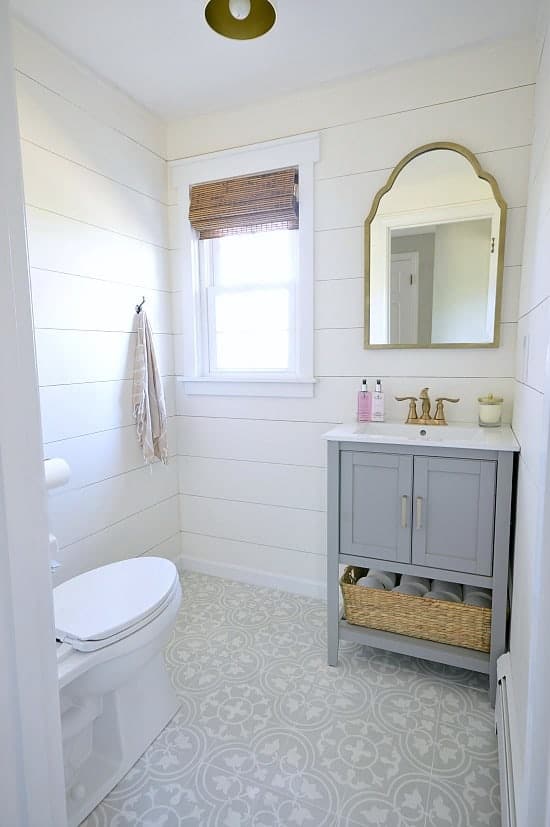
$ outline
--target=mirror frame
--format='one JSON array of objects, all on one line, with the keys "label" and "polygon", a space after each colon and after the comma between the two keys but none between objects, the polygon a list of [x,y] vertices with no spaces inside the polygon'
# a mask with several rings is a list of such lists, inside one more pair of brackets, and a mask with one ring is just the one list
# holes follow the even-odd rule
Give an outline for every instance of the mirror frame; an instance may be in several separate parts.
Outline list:
[{"label": "mirror frame", "polygon": [[[403,157],[392,171],[386,183],[376,194],[364,226],[364,251],[365,263],[364,286],[364,349],[421,349],[490,348],[499,346],[501,309],[507,206],[496,180],[493,176],[482,168],[476,156],[464,146],[457,143],[441,141],[426,144],[416,148]],[[414,344],[370,344],[370,254],[371,224],[376,216],[381,199],[393,186],[402,170],[414,159],[426,153],[437,150],[447,150],[457,152],[469,161],[476,175],[489,184],[500,211],[496,298],[495,303],[495,313],[492,342],[476,343],[433,343],[428,345]]]}]

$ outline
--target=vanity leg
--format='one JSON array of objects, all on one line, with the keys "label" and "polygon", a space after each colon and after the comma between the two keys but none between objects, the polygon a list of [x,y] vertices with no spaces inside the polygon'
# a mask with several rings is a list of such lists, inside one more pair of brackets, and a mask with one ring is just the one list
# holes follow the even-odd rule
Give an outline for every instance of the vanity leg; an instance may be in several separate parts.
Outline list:
[{"label": "vanity leg", "polygon": [[339,507],[340,487],[339,483],[340,475],[340,455],[338,443],[328,441],[327,470],[327,630],[328,664],[336,667],[338,663],[340,607],[339,606]]}]

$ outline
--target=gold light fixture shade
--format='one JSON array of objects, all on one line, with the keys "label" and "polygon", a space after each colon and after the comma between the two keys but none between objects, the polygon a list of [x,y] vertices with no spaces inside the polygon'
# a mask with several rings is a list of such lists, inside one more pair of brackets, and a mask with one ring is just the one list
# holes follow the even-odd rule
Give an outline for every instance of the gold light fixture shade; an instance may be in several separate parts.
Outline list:
[{"label": "gold light fixture shade", "polygon": [[250,13],[243,19],[238,19],[231,13],[229,0],[209,0],[205,9],[205,17],[208,24],[213,30],[224,37],[240,40],[254,39],[267,33],[274,25],[276,18],[276,12],[269,0],[250,0]]}]

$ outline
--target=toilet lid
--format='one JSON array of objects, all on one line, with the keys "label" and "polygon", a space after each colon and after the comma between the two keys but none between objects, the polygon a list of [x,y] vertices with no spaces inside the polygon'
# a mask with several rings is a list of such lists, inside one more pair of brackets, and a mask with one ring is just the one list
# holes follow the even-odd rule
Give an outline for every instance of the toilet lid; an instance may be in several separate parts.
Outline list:
[{"label": "toilet lid", "polygon": [[116,562],[90,571],[71,579],[56,587],[53,591],[56,635],[61,640],[86,641],[99,641],[111,638],[138,624],[157,612],[173,592],[178,578],[177,569],[172,562],[163,558],[143,557]]}]

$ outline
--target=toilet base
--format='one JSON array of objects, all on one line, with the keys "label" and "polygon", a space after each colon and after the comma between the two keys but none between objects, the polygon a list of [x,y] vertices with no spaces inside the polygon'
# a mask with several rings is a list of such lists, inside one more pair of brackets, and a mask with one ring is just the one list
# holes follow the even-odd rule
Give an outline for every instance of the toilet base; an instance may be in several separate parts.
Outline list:
[{"label": "toilet base", "polygon": [[180,706],[166,669],[163,653],[159,652],[130,677],[126,683],[108,694],[75,699],[71,695],[71,684],[61,691],[62,728],[65,770],[68,827],[77,827],[126,774],[173,717]]}]

